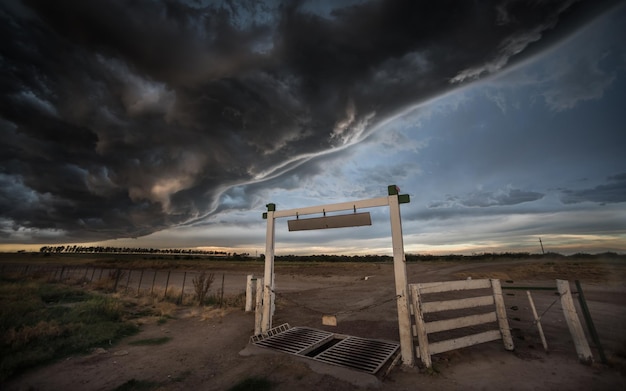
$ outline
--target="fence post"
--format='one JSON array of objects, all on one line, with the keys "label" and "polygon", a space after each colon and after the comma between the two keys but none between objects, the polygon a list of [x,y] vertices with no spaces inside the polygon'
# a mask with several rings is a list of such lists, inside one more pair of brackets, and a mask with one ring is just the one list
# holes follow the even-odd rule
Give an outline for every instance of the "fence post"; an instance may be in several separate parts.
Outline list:
[{"label": "fence post", "polygon": [[222,277],[221,294],[219,306],[221,308],[223,306],[224,290],[224,282],[225,276],[223,273]]},{"label": "fence post", "polygon": [[512,337],[507,319],[506,310],[504,303],[500,281],[499,279],[490,279],[493,291],[494,299],[496,310],[496,314],[505,349],[510,351],[514,350],[514,345]]},{"label": "fence post", "polygon": [[264,266],[264,280],[263,303],[262,332],[268,332],[272,327],[272,321],[274,306],[275,295],[274,290],[274,258],[275,236],[275,220],[274,216],[275,210],[275,204],[267,204],[268,211],[265,215],[267,219],[266,236],[266,248]]},{"label": "fence post", "polygon": [[411,318],[409,306],[409,297],[406,265],[406,261],[404,249],[400,209],[400,201],[397,187],[393,185],[388,187],[388,199],[391,229],[391,235],[393,251],[394,274],[399,333],[402,359],[403,364],[409,366],[414,366],[415,358],[415,349],[412,335]]},{"label": "fence post", "polygon": [[181,304],[183,303],[184,293],[186,278],[186,272],[185,270],[182,285],[181,294],[179,300],[179,304]]},{"label": "fence post", "polygon": [[587,364],[591,364],[593,361],[592,353],[585,337],[582,326],[576,312],[572,297],[568,280],[561,280],[557,279],[556,281],[561,300],[561,304],[564,315],[575,345],[576,350],[580,361]]},{"label": "fence post", "polygon": [[252,309],[252,301],[253,297],[252,296],[252,292],[253,276],[254,275],[251,274],[247,275],[246,288],[246,297],[245,308],[245,312],[250,312]]},{"label": "fence post", "polygon": [[141,269],[140,277],[138,285],[137,296],[141,295],[140,294],[140,289],[143,277],[144,271],[144,269]]},{"label": "fence post", "polygon": [[545,351],[548,352],[548,348],[546,339],[543,330],[541,323],[541,321],[537,313],[530,291],[526,291],[529,301],[534,318],[535,324],[536,322],[537,326],[543,346]]},{"label": "fence post", "polygon": [[121,269],[118,268],[115,273],[116,274],[116,278],[113,290],[114,293],[115,291],[116,293],[119,280],[121,273]]},{"label": "fence post", "polygon": [[582,287],[579,280],[575,280],[575,284],[577,288],[579,296],[578,295],[579,301],[584,318],[590,333],[593,340],[596,345],[602,363],[607,364],[607,359],[605,355],[603,347],[601,343],[596,329],[594,324],[585,299]]},{"label": "fence post", "polygon": [[129,284],[132,271],[132,269],[128,269],[128,275],[126,284],[125,289],[125,293],[129,292],[128,291],[128,286]]},{"label": "fence post", "polygon": [[419,292],[419,287],[415,284],[409,285],[411,294],[412,305],[413,307],[418,339],[419,356],[423,364],[428,368],[432,367],[432,363],[428,346],[428,339],[423,314],[422,308],[420,304],[421,300]]},{"label": "fence post", "polygon": [[153,293],[154,288],[157,272],[157,271],[155,268],[154,272],[152,284],[151,291],[151,296]]},{"label": "fence post", "polygon": [[164,300],[167,296],[167,293],[169,282],[171,271],[172,270],[168,270],[168,272],[166,282],[164,296]]},{"label": "fence post", "polygon": [[254,334],[257,335],[261,334],[261,330],[263,311],[263,296],[264,282],[262,277],[258,277],[256,280],[256,297],[255,320],[255,329]]}]

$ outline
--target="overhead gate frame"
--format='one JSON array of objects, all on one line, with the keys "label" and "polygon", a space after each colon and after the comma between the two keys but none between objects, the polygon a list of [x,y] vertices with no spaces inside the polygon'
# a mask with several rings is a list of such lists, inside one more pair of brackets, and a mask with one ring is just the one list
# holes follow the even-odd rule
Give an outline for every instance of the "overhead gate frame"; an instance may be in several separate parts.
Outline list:
[{"label": "overhead gate frame", "polygon": [[[391,229],[397,304],[401,354],[404,365],[413,366],[415,354],[411,328],[411,319],[409,303],[409,296],[406,267],[406,261],[403,242],[400,209],[400,204],[410,202],[409,194],[399,194],[399,188],[395,185],[389,185],[388,190],[388,196],[356,201],[277,211],[275,203],[266,204],[267,212],[263,213],[263,218],[267,219],[263,299],[263,307],[261,323],[261,332],[265,333],[272,328],[272,318],[274,310],[274,260],[275,238],[275,219],[284,217],[301,216],[313,214],[323,214],[341,211],[362,209],[389,205]],[[316,220],[308,229],[327,228]],[[329,226],[327,227],[350,226],[341,221],[338,225]],[[352,225],[363,225],[360,219]]]}]

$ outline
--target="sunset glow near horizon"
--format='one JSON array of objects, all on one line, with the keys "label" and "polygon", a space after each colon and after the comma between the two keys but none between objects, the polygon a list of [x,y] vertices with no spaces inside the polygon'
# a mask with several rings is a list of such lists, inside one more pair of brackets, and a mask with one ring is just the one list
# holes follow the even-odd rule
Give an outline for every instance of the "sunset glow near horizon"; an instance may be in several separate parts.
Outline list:
[{"label": "sunset glow near horizon", "polygon": [[[2,24],[0,131],[0,251],[38,251],[41,246],[60,245],[198,249],[255,254],[265,253],[265,204],[274,203],[279,210],[387,196],[387,185],[397,184],[412,200],[401,207],[405,252],[432,255],[516,252],[541,253],[540,238],[546,251],[564,253],[626,252],[626,40],[626,7],[623,1],[535,4],[535,8],[471,2],[305,1],[285,7],[273,1],[243,3],[239,9],[218,1],[61,2],[11,0],[0,5]],[[371,208],[373,226],[288,233],[286,219],[276,220],[276,254],[391,255],[389,214],[387,208]]]}]

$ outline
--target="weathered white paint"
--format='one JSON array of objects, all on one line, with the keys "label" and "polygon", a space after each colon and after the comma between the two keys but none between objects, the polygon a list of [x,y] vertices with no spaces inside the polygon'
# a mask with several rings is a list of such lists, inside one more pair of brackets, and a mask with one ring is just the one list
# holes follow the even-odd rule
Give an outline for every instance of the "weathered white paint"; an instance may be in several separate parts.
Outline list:
[{"label": "weathered white paint", "polygon": [[416,334],[418,338],[418,357],[426,367],[431,367],[432,363],[430,355],[431,355],[430,351],[423,313],[423,309],[418,285],[409,285],[411,293],[412,303],[416,326]]},{"label": "weathered white paint", "polygon": [[256,285],[256,296],[255,319],[255,332],[254,330],[255,335],[261,334],[261,329],[263,313],[263,299],[264,287],[263,278],[257,278]]},{"label": "weathered white paint", "polygon": [[298,216],[313,214],[321,214],[329,212],[333,212],[358,209],[386,206],[389,204],[389,197],[381,197],[377,198],[340,203],[308,207],[285,210],[279,210],[274,212],[274,218]]},{"label": "weathered white paint", "polygon": [[437,301],[422,303],[422,307],[424,312],[428,313],[451,310],[462,309],[474,308],[484,306],[494,305],[494,300],[493,296],[481,296],[471,298],[450,300],[442,301]]},{"label": "weathered white paint", "polygon": [[274,211],[267,211],[266,243],[265,262],[264,275],[263,312],[261,330],[262,332],[266,332],[272,328],[272,319],[274,304],[274,257],[275,235],[275,224]]},{"label": "weathered white paint", "polygon": [[399,201],[397,195],[389,195],[388,200],[390,216],[394,264],[394,271],[396,291],[399,331],[402,360],[404,365],[414,366],[414,345],[412,340],[410,310],[409,307],[407,274],[402,231]]},{"label": "weathered white paint", "polygon": [[481,279],[479,280],[464,280],[441,282],[423,283],[417,284],[419,287],[420,293],[425,294],[465,290],[491,288],[491,282],[487,279]]},{"label": "weathered white paint", "polygon": [[[428,283],[414,284],[409,285],[411,296],[412,307],[415,317],[416,332],[419,346],[418,350],[421,361],[427,368],[432,365],[431,355],[477,344],[502,339],[505,349],[512,350],[514,347],[507,319],[499,280],[481,279],[483,280],[468,280]],[[496,322],[498,323],[498,329],[434,343],[428,343],[428,334]],[[424,294],[440,293],[454,291],[478,289],[487,289],[492,288],[492,296],[481,296],[458,299],[423,302]],[[466,309],[475,309],[486,306],[493,306],[493,311],[438,321],[424,322],[424,314],[451,310]]]},{"label": "weathered white paint", "polygon": [[252,294],[253,279],[253,275],[249,274],[251,275],[247,275],[246,284],[246,295],[245,308],[245,312],[251,312],[252,310],[253,292]]},{"label": "weathered white paint", "polygon": [[471,346],[482,343],[500,340],[501,336],[499,330],[492,330],[480,333],[449,340],[442,341],[430,344],[429,347],[431,354],[437,354],[449,351]]},{"label": "weathered white paint", "polygon": [[593,362],[593,357],[575,308],[570,289],[569,280],[556,280],[558,290],[561,298],[561,304],[565,318],[572,336],[579,359],[581,362],[589,364]]},{"label": "weathered white paint", "polygon": [[425,324],[427,333],[432,333],[451,330],[460,328],[478,325],[498,321],[495,312],[487,313],[472,315],[450,319],[429,322]]},{"label": "weathered white paint", "polygon": [[535,324],[537,325],[538,331],[545,351],[548,352],[548,348],[546,339],[543,330],[541,323],[540,317],[538,316],[534,302],[531,295],[530,291],[526,291],[529,301],[533,315]]},{"label": "weathered white paint", "polygon": [[491,285],[492,285],[497,317],[500,330],[505,349],[510,351],[514,350],[514,345],[507,318],[506,309],[504,302],[500,281],[499,279],[490,279]]}]

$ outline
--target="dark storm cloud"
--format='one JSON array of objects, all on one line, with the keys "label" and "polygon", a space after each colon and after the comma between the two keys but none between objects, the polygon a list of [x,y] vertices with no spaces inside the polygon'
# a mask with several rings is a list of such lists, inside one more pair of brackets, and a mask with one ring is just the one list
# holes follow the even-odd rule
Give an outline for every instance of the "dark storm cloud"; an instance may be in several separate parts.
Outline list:
[{"label": "dark storm cloud", "polygon": [[520,189],[509,188],[496,191],[482,191],[470,193],[462,196],[450,196],[444,201],[435,201],[429,205],[430,208],[451,207],[455,206],[470,207],[479,207],[483,208],[487,207],[515,205],[538,200],[544,197],[544,194],[536,192],[520,190]]},{"label": "dark storm cloud", "polygon": [[[473,2],[459,1],[371,1],[348,6],[317,13],[306,11],[314,3],[288,2],[284,5],[252,1],[227,2],[205,7],[196,2],[156,1],[83,1],[11,0],[0,5],[0,32],[3,38],[0,55],[0,181],[0,224],[5,234],[23,229],[59,230],[67,235],[59,240],[87,240],[139,236],[207,215],[217,207],[217,196],[233,185],[259,180],[297,166],[297,160],[360,140],[366,130],[407,106],[443,92],[467,81],[499,70],[565,36],[617,1],[554,2],[514,1]],[[498,202],[517,202],[534,195],[515,194]]]},{"label": "dark storm cloud", "polygon": [[626,173],[615,175],[607,178],[608,183],[591,188],[579,190],[572,190],[566,189],[561,191],[563,194],[561,198],[562,202],[569,204],[573,204],[583,202],[591,202],[603,204],[626,202]]}]

